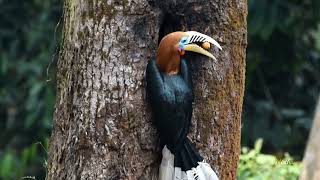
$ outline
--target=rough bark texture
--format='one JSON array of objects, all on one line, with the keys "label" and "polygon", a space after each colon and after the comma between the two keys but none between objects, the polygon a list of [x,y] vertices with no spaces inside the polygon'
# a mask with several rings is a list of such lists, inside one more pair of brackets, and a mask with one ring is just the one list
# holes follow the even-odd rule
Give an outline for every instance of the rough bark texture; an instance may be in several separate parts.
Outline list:
[{"label": "rough bark texture", "polygon": [[178,30],[195,30],[214,37],[223,47],[223,51],[213,52],[218,60],[214,61],[209,61],[202,57],[192,63],[195,96],[193,126],[190,137],[205,158],[217,172],[218,176],[222,179],[236,179],[236,171],[239,157],[240,145],[241,113],[244,93],[245,73],[246,26],[247,6],[247,0],[216,0],[210,1],[200,0],[87,0],[66,0],[64,8],[64,40],[58,64],[57,85],[57,97],[54,115],[53,130],[49,146],[48,175],[48,180],[64,179],[156,179],[161,157],[157,132],[153,126],[149,108],[146,103],[144,78],[147,61],[155,56],[158,42],[166,33]]},{"label": "rough bark texture", "polygon": [[319,180],[320,178],[320,142],[319,144],[320,136],[320,99],[319,97],[317,108],[316,108],[314,120],[312,128],[310,133],[308,142],[303,161],[303,166],[304,164],[303,170],[300,177],[300,180]]}]

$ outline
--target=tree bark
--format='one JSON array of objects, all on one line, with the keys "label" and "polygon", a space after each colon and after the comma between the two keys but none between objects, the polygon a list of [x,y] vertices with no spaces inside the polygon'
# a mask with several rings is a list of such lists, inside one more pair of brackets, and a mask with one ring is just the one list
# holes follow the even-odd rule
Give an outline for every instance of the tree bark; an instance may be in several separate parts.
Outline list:
[{"label": "tree bark", "polygon": [[157,179],[158,168],[161,156],[158,138],[156,130],[153,126],[149,107],[146,102],[144,77],[147,61],[155,57],[159,40],[167,33],[178,30],[195,30],[213,37],[222,45],[223,51],[213,52],[218,60],[210,61],[204,59],[192,61],[192,65],[195,99],[194,104],[193,125],[190,137],[208,163],[214,168],[221,179],[236,179],[236,172],[239,158],[240,146],[241,115],[244,91],[245,75],[245,51],[247,43],[247,31],[246,27],[247,5],[247,0],[227,0],[221,1],[187,0],[66,0],[64,7],[64,19],[63,42],[58,63],[57,84],[57,96],[54,115],[52,136],[50,140],[48,156],[48,179]]},{"label": "tree bark", "polygon": [[310,133],[308,142],[303,161],[303,170],[300,177],[300,180],[316,180],[320,179],[320,146],[319,142],[320,138],[320,130],[319,132],[320,126],[320,98],[319,98],[317,107],[315,111],[315,115],[311,131]]}]

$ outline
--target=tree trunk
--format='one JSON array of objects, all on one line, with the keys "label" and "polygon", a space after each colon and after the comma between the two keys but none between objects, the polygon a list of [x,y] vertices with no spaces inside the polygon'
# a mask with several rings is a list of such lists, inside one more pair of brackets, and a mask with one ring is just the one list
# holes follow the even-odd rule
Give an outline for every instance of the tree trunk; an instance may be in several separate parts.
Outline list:
[{"label": "tree trunk", "polygon": [[236,179],[236,172],[239,158],[240,146],[241,115],[244,91],[245,75],[245,64],[247,0],[225,0],[221,1],[187,0],[66,0],[64,7],[64,16],[63,45],[58,63],[57,86],[57,97],[54,115],[53,130],[49,146],[48,173],[47,179],[156,179],[161,156],[157,132],[153,125],[149,107],[146,102],[144,77],[147,61],[155,56],[159,40],[167,33],[178,30],[195,30],[213,37],[222,45],[224,51],[214,52],[218,61],[210,61],[205,58],[192,62],[195,99],[192,131],[189,135],[208,163],[214,168],[221,179]]},{"label": "tree trunk", "polygon": [[319,142],[320,138],[320,130],[319,132],[320,126],[320,98],[319,98],[317,107],[315,111],[315,115],[311,131],[310,133],[308,142],[303,161],[303,166],[304,164],[303,170],[300,177],[300,180],[316,180],[320,179],[320,146]]}]

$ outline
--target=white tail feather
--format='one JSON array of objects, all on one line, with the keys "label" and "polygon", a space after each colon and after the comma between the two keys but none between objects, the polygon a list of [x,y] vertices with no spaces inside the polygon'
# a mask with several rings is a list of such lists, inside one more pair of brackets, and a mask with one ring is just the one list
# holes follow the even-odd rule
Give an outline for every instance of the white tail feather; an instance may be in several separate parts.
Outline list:
[{"label": "white tail feather", "polygon": [[208,163],[203,162],[199,162],[199,166],[197,167],[201,168],[204,173],[206,177],[206,179],[215,180],[219,180],[219,179],[216,174],[213,170]]},{"label": "white tail feather", "polygon": [[175,167],[174,176],[175,179],[173,180],[181,180],[182,178],[182,172],[180,167]]},{"label": "white tail feather", "polygon": [[208,163],[202,162],[198,162],[199,165],[197,167],[187,171],[188,172],[181,171],[181,168],[177,167],[174,167],[174,156],[166,146],[165,146],[162,151],[162,160],[159,171],[159,180],[219,180],[219,179],[216,174],[213,170]]},{"label": "white tail feather", "polygon": [[203,170],[201,169],[199,165],[195,168],[193,168],[197,176],[195,179],[198,180],[207,180],[207,179],[204,174]]},{"label": "white tail feather", "polygon": [[172,180],[174,175],[174,156],[166,146],[165,146],[162,151],[162,160],[159,171],[159,180]]},{"label": "white tail feather", "polygon": [[192,170],[188,170],[187,173],[187,179],[190,180],[195,180]]},{"label": "white tail feather", "polygon": [[182,171],[181,172],[181,180],[188,180],[188,178],[186,172]]}]

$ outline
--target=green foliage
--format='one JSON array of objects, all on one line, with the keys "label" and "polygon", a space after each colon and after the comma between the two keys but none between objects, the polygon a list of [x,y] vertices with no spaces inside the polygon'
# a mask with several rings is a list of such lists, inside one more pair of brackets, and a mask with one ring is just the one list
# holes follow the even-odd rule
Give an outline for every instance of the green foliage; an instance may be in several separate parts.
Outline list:
[{"label": "green foliage", "polygon": [[257,138],[262,137],[265,141],[265,150],[271,153],[279,153],[288,151],[297,158],[301,158],[311,124],[316,101],[320,87],[320,31],[318,27],[320,23],[320,1],[316,0],[249,0],[248,35],[246,90],[242,137],[242,144],[248,146],[252,146]]},{"label": "green foliage", "polygon": [[[34,143],[39,141],[45,143],[51,129],[53,106],[55,95],[55,88],[54,69],[48,69],[49,73],[47,75],[47,68],[49,65],[56,48],[55,33],[58,38],[60,34],[54,32],[57,23],[61,15],[62,6],[60,0],[31,0],[27,1],[13,0],[0,0],[0,78],[0,140],[0,179],[18,179],[23,176],[37,176],[39,180],[45,177],[45,168],[43,168],[43,164],[46,158],[46,152]],[[55,67],[53,63],[50,67]]]},{"label": "green foliage", "polygon": [[[45,170],[46,166],[46,162],[45,157],[41,155],[44,152],[42,151],[46,152],[46,150],[42,144],[40,143],[34,143],[29,146],[25,147],[20,151],[19,152],[16,150],[9,147],[4,151],[1,153],[3,154],[0,158],[0,178],[6,180],[17,179],[21,177],[27,177],[26,174],[29,174],[34,176],[28,176],[29,178],[35,176],[33,175],[37,175],[37,171],[41,169]],[[37,166],[30,166],[30,164],[34,164],[38,166],[39,162],[43,163],[39,167]]]},{"label": "green foliage", "polygon": [[255,144],[254,149],[250,150],[245,147],[242,148],[242,152],[240,157],[240,161],[238,169],[238,180],[271,180],[275,179],[280,180],[296,180],[299,176],[301,169],[301,163],[295,162],[293,160],[288,154],[285,154],[284,158],[280,159],[272,155],[261,154],[262,139],[258,139]]}]

